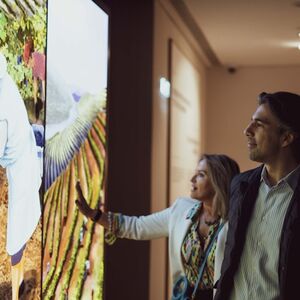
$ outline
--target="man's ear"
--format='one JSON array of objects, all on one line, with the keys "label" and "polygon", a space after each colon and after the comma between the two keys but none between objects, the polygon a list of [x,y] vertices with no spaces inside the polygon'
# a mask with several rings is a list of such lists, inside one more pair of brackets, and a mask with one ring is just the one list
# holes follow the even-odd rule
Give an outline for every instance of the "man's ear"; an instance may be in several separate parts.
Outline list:
[{"label": "man's ear", "polygon": [[282,147],[286,147],[290,145],[297,137],[298,139],[298,134],[297,134],[293,132],[287,131],[283,133],[281,139],[281,145]]}]

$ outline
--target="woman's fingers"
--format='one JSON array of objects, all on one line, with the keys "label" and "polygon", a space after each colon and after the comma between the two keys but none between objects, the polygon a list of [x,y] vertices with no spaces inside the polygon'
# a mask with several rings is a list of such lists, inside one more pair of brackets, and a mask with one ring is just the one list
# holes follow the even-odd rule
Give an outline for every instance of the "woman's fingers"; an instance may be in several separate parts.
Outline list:
[{"label": "woman's fingers", "polygon": [[79,210],[84,213],[85,211],[86,213],[86,210],[82,204],[82,202],[78,200],[75,201],[75,202]]},{"label": "woman's fingers", "polygon": [[89,215],[89,213],[91,210],[91,209],[87,203],[85,198],[82,191],[79,180],[76,184],[76,188],[78,195],[79,199],[75,201],[76,204],[81,212],[86,215]]},{"label": "woman's fingers", "polygon": [[84,198],[77,200],[78,204],[77,205],[83,210],[87,211],[91,209]]},{"label": "woman's fingers", "polygon": [[81,213],[88,217],[91,217],[92,211],[93,211],[89,206],[84,204],[82,201],[78,200],[75,201],[75,202],[77,206]]},{"label": "woman's fingers", "polygon": [[75,202],[79,209],[82,210],[83,208],[81,201],[77,200],[75,200]]},{"label": "woman's fingers", "polygon": [[81,212],[81,213],[90,218],[92,218],[95,212],[88,204],[84,196],[83,195],[82,191],[79,180],[76,184],[76,189],[78,194],[78,198],[80,199],[75,200],[75,202],[78,208]]},{"label": "woman's fingers", "polygon": [[84,196],[83,195],[82,189],[81,188],[79,180],[76,184],[76,188],[79,198],[78,200],[83,208],[89,208],[89,206]]},{"label": "woman's fingers", "polygon": [[84,199],[85,201],[84,195],[83,197],[83,193],[81,188],[80,183],[78,180],[76,184],[76,189],[79,196],[80,200]]}]

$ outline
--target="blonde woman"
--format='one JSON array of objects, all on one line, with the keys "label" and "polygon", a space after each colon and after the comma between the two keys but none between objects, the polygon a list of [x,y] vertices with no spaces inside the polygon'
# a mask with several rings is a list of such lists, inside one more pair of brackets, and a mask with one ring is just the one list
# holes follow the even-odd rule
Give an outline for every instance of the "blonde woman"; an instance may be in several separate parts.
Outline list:
[{"label": "blonde woman", "polygon": [[[209,300],[213,298],[215,259],[215,251],[219,241],[217,236],[224,223],[227,219],[230,184],[232,178],[239,173],[239,167],[237,163],[226,155],[214,155],[204,154],[201,158],[191,179],[191,188],[190,197],[176,199],[173,205],[162,211],[145,216],[137,217],[108,212],[90,208],[84,198],[79,183],[77,187],[79,198],[76,202],[81,212],[87,217],[107,228],[106,240],[113,241],[115,237],[139,240],[148,240],[163,237],[169,237],[169,252],[171,271],[174,283],[183,278],[188,285],[190,291],[195,291],[196,295],[194,299]],[[207,254],[207,260],[204,265],[203,274],[198,283],[199,268],[203,262],[204,254]]]}]

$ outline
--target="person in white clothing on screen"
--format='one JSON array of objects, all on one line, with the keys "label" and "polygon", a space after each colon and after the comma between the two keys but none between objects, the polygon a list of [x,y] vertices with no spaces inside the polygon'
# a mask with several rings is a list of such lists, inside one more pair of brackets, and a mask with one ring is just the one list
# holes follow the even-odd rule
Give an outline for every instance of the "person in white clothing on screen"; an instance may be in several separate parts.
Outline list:
[{"label": "person in white clothing on screen", "polygon": [[11,258],[12,290],[12,300],[19,299],[19,288],[23,281],[24,263],[23,252],[27,242],[32,235],[39,221],[41,211],[39,194],[39,190],[41,182],[40,171],[40,165],[33,130],[29,122],[27,112],[22,98],[15,83],[11,77],[7,72],[7,64],[4,55],[0,52],[0,164],[6,171],[8,182],[8,213],[6,243],[6,249]]}]

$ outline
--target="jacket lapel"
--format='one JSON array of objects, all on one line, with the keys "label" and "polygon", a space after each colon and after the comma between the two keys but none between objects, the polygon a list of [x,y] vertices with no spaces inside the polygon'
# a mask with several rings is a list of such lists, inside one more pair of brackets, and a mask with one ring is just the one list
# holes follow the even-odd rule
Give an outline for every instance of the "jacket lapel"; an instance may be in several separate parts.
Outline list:
[{"label": "jacket lapel", "polygon": [[223,263],[222,268],[223,277],[227,278],[223,282],[225,285],[232,286],[234,275],[238,267],[241,255],[244,245],[248,226],[253,210],[257,196],[259,187],[262,168],[262,165],[261,167],[254,169],[250,175],[241,179],[234,188],[236,189],[231,198],[231,203],[230,214],[233,213],[232,217],[229,220],[229,228],[227,238],[227,245],[225,249],[224,259],[227,263]]},{"label": "jacket lapel", "polygon": [[241,181],[240,184],[239,191],[238,208],[239,220],[243,222],[244,226],[246,225],[246,228],[251,218],[251,217],[256,200],[257,197],[260,184],[260,180],[261,176],[262,166],[256,169],[255,169],[248,179],[249,180]]}]

